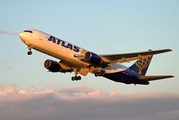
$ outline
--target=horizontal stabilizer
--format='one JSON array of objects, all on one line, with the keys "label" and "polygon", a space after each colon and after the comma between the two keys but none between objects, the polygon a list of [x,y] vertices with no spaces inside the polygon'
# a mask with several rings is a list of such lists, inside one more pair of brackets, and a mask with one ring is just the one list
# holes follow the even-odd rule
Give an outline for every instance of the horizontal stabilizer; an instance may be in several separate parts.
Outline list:
[{"label": "horizontal stabilizer", "polygon": [[162,79],[175,77],[171,75],[164,75],[162,76],[140,76],[139,79],[142,80],[150,81]]}]

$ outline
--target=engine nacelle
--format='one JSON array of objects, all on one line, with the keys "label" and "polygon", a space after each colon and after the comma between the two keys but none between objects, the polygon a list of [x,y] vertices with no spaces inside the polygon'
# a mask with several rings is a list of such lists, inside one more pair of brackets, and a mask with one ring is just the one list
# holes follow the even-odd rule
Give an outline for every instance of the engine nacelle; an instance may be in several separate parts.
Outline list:
[{"label": "engine nacelle", "polygon": [[44,67],[50,71],[51,72],[60,72],[61,71],[61,67],[58,62],[51,60],[46,60],[44,63]]},{"label": "engine nacelle", "polygon": [[87,61],[93,64],[98,65],[102,64],[102,60],[101,57],[94,53],[90,52],[86,52],[85,55],[85,57],[84,57],[86,61]]}]

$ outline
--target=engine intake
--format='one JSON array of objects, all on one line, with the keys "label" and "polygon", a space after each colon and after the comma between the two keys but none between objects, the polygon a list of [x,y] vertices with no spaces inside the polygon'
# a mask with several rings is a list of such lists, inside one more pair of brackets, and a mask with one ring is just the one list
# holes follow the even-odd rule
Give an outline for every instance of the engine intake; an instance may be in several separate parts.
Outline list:
[{"label": "engine intake", "polygon": [[44,63],[44,67],[50,71],[51,72],[60,72],[61,71],[61,67],[58,62],[51,60],[46,60]]},{"label": "engine intake", "polygon": [[101,57],[96,54],[92,52],[86,52],[85,57],[84,57],[86,61],[87,61],[93,64],[98,65],[102,64],[102,60]]}]

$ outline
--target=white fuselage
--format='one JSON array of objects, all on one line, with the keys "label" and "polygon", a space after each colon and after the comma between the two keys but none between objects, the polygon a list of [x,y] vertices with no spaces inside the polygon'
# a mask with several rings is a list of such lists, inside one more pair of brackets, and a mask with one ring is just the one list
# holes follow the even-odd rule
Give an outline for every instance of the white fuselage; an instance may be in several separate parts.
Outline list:
[{"label": "white fuselage", "polygon": [[73,68],[78,69],[78,68],[82,70],[87,71],[83,74],[81,73],[79,74],[86,75],[88,71],[89,72],[93,73],[98,72],[102,70],[107,74],[119,72],[121,72],[127,69],[127,67],[118,63],[116,63],[111,66],[110,66],[103,68],[99,68],[91,69],[93,68],[86,69],[90,64],[88,61],[82,60],[74,56],[77,55],[83,55],[88,51],[73,44],[72,44],[60,39],[48,34],[38,30],[25,30],[24,32],[20,33],[20,37],[22,41],[26,44],[29,49],[33,48],[34,49],[41,52],[56,58],[64,62],[60,63],[60,65],[65,69],[69,69]]},{"label": "white fuselage", "polygon": [[36,50],[44,53],[59,59],[66,63],[71,67],[86,67],[90,64],[88,63],[87,63],[78,59],[79,58],[74,57],[74,54],[85,54],[83,53],[87,51],[86,50],[74,45],[67,42],[63,40],[56,38],[55,37],[43,32],[36,30],[32,30],[32,33],[26,32],[24,32],[20,33],[20,37],[25,44],[30,47],[31,47]]}]

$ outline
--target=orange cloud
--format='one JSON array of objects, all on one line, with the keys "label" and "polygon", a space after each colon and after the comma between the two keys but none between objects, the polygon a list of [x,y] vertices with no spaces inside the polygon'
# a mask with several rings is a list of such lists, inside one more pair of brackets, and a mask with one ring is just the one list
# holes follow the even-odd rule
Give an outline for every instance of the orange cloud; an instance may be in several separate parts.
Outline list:
[{"label": "orange cloud", "polygon": [[5,120],[9,120],[11,119],[15,120],[34,119],[40,119],[47,120],[51,119],[55,120],[64,119],[69,119],[78,120],[82,119],[89,120],[93,119],[102,120],[107,119],[114,120],[118,119],[129,120],[134,120],[143,119],[147,120],[156,119],[169,120],[167,119],[173,120],[177,120],[179,117],[179,94],[175,93],[157,93],[143,92],[127,94],[120,94],[115,91],[112,91],[108,93],[103,92],[100,88],[95,89],[83,86],[82,87],[62,88],[57,90],[53,88],[47,88],[41,91],[37,90],[35,86],[31,86],[30,88],[25,88],[18,90],[15,85],[0,85],[0,113],[1,119]]},{"label": "orange cloud", "polygon": [[4,96],[8,94],[11,94],[16,92],[16,85],[5,85],[5,86],[0,84],[0,96]]}]

